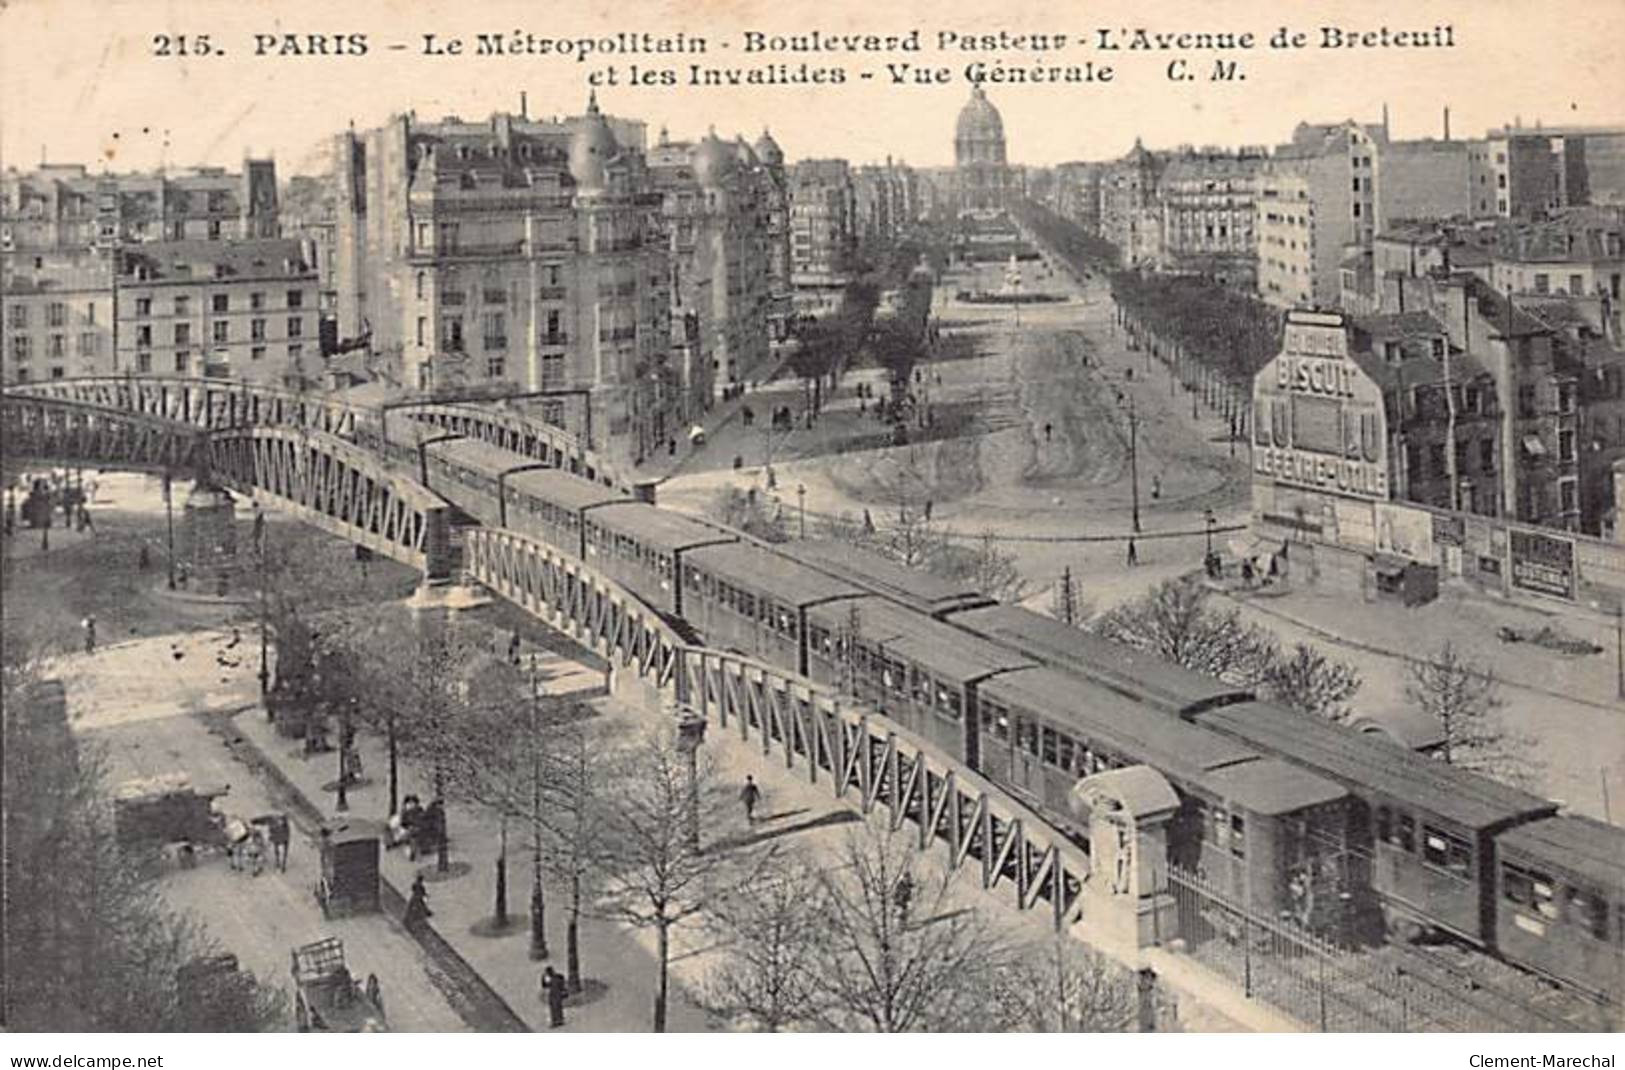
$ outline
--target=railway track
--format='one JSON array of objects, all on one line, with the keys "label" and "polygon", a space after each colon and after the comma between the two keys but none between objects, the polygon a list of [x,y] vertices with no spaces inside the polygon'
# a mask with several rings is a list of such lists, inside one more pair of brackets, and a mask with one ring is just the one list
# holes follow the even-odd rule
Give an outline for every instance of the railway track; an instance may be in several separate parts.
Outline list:
[{"label": "railway track", "polygon": [[1425,1017],[1434,1019],[1444,1028],[1483,1031],[1543,1032],[1599,1031],[1619,1028],[1617,1021],[1608,1024],[1608,1010],[1585,994],[1562,988],[1507,965],[1483,953],[1455,943],[1432,945],[1389,945],[1387,965],[1418,1019],[1413,1028]]}]

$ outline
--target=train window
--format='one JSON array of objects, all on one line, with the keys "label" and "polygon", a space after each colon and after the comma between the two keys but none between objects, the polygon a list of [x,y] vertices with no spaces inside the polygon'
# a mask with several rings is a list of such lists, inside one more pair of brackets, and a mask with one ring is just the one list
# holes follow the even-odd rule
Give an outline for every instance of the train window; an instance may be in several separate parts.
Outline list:
[{"label": "train window", "polygon": [[936,688],[935,703],[936,708],[947,711],[957,706],[957,693],[939,683]]},{"label": "train window", "polygon": [[1555,899],[1554,885],[1550,878],[1540,874],[1534,874],[1534,880],[1532,885],[1533,895],[1533,905],[1538,913],[1549,919],[1556,919],[1558,915]]},{"label": "train window", "polygon": [[1503,898],[1516,904],[1527,906],[1533,905],[1534,894],[1533,889],[1535,878],[1531,873],[1513,865],[1502,863],[1502,880]]},{"label": "train window", "polygon": [[983,731],[1000,740],[1008,740],[1010,736],[1009,714],[1007,710],[996,703],[984,701],[982,719]]},{"label": "train window", "polygon": [[1605,899],[1572,888],[1567,891],[1568,908],[1567,915],[1572,922],[1584,927],[1595,939],[1606,940],[1608,936],[1608,905]]},{"label": "train window", "polygon": [[1245,823],[1242,815],[1237,814],[1230,817],[1230,843],[1232,856],[1242,859],[1245,855]]},{"label": "train window", "polygon": [[1423,860],[1429,864],[1457,876],[1466,877],[1470,874],[1472,853],[1468,842],[1458,837],[1428,825],[1423,825]]},{"label": "train window", "polygon": [[1415,820],[1410,814],[1399,814],[1397,822],[1397,836],[1395,842],[1395,846],[1408,853],[1414,853],[1415,847]]},{"label": "train window", "polygon": [[913,668],[910,673],[910,694],[913,701],[917,704],[928,704],[932,685],[929,676]]},{"label": "train window", "polygon": [[741,615],[749,619],[756,619],[756,600],[754,595],[741,591],[738,594],[738,609]]},{"label": "train window", "polygon": [[1016,723],[1016,745],[1018,749],[1027,750],[1036,753],[1037,746],[1036,739],[1036,726],[1026,718],[1018,715]]},{"label": "train window", "polygon": [[948,690],[947,695],[947,704],[945,711],[951,719],[957,721],[962,719],[963,714],[960,693],[956,690]]},{"label": "train window", "polygon": [[1054,766],[1057,762],[1057,755],[1056,734],[1053,728],[1045,726],[1041,730],[1041,756],[1043,761]]},{"label": "train window", "polygon": [[1057,765],[1064,771],[1071,772],[1074,768],[1073,763],[1075,746],[1074,739],[1061,732],[1057,738]]},{"label": "train window", "polygon": [[1375,820],[1376,828],[1376,837],[1379,842],[1393,844],[1393,830],[1392,813],[1387,806],[1379,806],[1376,810]]},{"label": "train window", "polygon": [[1221,806],[1215,806],[1212,811],[1215,843],[1222,844],[1228,841],[1228,816],[1226,810]]}]

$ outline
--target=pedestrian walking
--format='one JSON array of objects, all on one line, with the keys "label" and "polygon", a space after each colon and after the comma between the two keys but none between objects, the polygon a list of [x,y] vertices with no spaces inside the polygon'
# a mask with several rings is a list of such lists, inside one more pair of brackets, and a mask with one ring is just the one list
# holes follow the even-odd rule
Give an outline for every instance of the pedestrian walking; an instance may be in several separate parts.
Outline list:
[{"label": "pedestrian walking", "polygon": [[933,506],[933,500],[929,498],[925,500],[924,511],[924,519],[928,522],[930,522],[932,518]]},{"label": "pedestrian walking", "polygon": [[1127,543],[1126,555],[1127,565],[1131,567],[1139,565],[1135,541],[1131,538]]},{"label": "pedestrian walking", "polygon": [[86,655],[94,653],[96,644],[96,620],[94,615],[89,615],[81,621],[84,634],[84,647]]},{"label": "pedestrian walking", "polygon": [[521,651],[521,640],[516,630],[511,635],[508,647],[508,659],[513,665],[518,665],[520,661]]},{"label": "pedestrian walking", "polygon": [[546,966],[541,977],[541,986],[548,1005],[550,1021],[550,1028],[558,1028],[565,1025],[564,1009],[567,992],[565,978],[550,966]]},{"label": "pedestrian walking", "polygon": [[287,815],[281,814],[274,817],[269,825],[269,837],[272,847],[273,860],[279,870],[286,873],[290,841],[290,825]]},{"label": "pedestrian walking", "polygon": [[1152,496],[1154,500],[1160,499],[1161,489],[1161,485],[1160,476],[1154,475],[1152,481]]},{"label": "pedestrian walking", "polygon": [[427,903],[427,890],[422,875],[418,874],[414,879],[411,889],[410,896],[403,920],[405,927],[411,930],[434,915]]},{"label": "pedestrian walking", "polygon": [[150,567],[151,561],[149,548],[144,544],[140,548],[138,556],[138,570],[145,573]]},{"label": "pedestrian walking", "polygon": [[893,894],[893,901],[898,911],[900,925],[906,926],[908,913],[915,887],[914,880],[910,872],[905,871],[896,884]]},{"label": "pedestrian walking", "polygon": [[88,508],[82,503],[78,506],[77,521],[78,532],[83,533],[88,530],[94,535],[95,529]]},{"label": "pedestrian walking", "polygon": [[1044,426],[1044,431],[1047,444],[1052,440],[1053,427],[1051,423],[1047,422]]},{"label": "pedestrian walking", "polygon": [[753,824],[755,820],[754,810],[761,798],[761,793],[759,788],[755,783],[752,776],[747,775],[744,786],[739,794],[747,816],[747,822]]}]

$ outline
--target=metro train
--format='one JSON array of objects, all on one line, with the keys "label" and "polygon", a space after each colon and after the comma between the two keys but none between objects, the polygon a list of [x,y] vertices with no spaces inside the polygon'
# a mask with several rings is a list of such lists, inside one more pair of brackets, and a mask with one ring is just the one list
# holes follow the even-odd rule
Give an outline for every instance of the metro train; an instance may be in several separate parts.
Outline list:
[{"label": "metro train", "polygon": [[1181,796],[1169,856],[1251,910],[1313,924],[1304,904],[1368,896],[1391,931],[1414,939],[1425,932],[1447,933],[1530,970],[1618,1002],[1625,984],[1625,829],[1558,813],[1558,805],[1361,733],[1258,700],[1246,691],[866,553],[807,540],[765,545],[717,524],[663,510],[465,437],[428,437],[394,430],[378,447],[480,523],[518,530],[594,565],[688,633],[850,691],[1032,805],[1062,830],[1078,833],[1066,802],[1075,780],[1104,768],[1143,763],[1162,771]]}]

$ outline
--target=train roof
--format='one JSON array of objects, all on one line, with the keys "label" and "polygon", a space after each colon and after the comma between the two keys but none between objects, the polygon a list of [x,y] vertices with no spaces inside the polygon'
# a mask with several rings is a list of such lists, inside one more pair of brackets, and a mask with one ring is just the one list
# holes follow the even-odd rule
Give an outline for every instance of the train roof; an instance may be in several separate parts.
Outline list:
[{"label": "train roof", "polygon": [[860,640],[881,645],[886,652],[905,658],[947,679],[962,681],[975,680],[1000,671],[1032,666],[1030,659],[883,598],[870,596],[822,605],[808,609],[809,618],[836,632],[847,627],[853,606],[858,610],[858,633]]},{"label": "train roof", "polygon": [[786,551],[818,567],[836,571],[871,591],[933,615],[966,607],[987,604],[990,598],[966,583],[946,580],[918,570],[907,568],[875,552],[831,540],[799,539],[785,545]]},{"label": "train roof", "polygon": [[1074,667],[1119,692],[1149,701],[1170,710],[1199,709],[1252,698],[1250,692],[1183,667],[1151,653],[1097,636],[1064,622],[1016,606],[997,604],[953,613],[949,620],[988,638],[1017,648],[1047,662]]},{"label": "train roof", "polygon": [[789,605],[802,606],[833,599],[855,597],[865,593],[858,588],[830,576],[824,572],[800,563],[788,556],[746,542],[735,542],[693,549],[684,556],[687,563],[705,568],[731,582],[773,597]]},{"label": "train roof", "polygon": [[1258,815],[1271,816],[1286,814],[1347,798],[1350,794],[1344,787],[1326,778],[1279,759],[1259,758],[1212,771],[1205,779],[1227,799]]},{"label": "train roof", "polygon": [[1625,829],[1581,816],[1562,815],[1515,827],[1497,838],[1505,850],[1549,861],[1557,868],[1562,868],[1597,882],[1610,894],[1616,894],[1625,884]]},{"label": "train roof", "polygon": [[632,500],[622,500],[593,509],[587,518],[607,530],[631,536],[648,545],[665,552],[676,552],[696,546],[733,540],[734,536],[722,530],[672,511]]},{"label": "train roof", "polygon": [[430,455],[457,462],[495,478],[499,473],[522,464],[531,463],[527,458],[475,438],[465,436],[427,443],[426,448]]},{"label": "train roof", "polygon": [[555,468],[540,468],[518,472],[508,477],[507,486],[532,495],[566,509],[573,510],[596,505],[632,500],[614,490]]},{"label": "train roof", "polygon": [[1200,715],[1199,723],[1229,733],[1265,751],[1309,767],[1357,789],[1364,787],[1392,799],[1408,802],[1475,832],[1555,810],[1555,805],[1530,794],[1304,713],[1266,703],[1250,702],[1213,709]]},{"label": "train roof", "polygon": [[1047,712],[1059,726],[1074,726],[1078,733],[1121,750],[1138,761],[1185,779],[1259,756],[1254,748],[1159,712],[1092,681],[1048,667],[1037,667],[1001,675],[981,686],[980,694],[986,699],[1018,704],[1035,712]]}]

